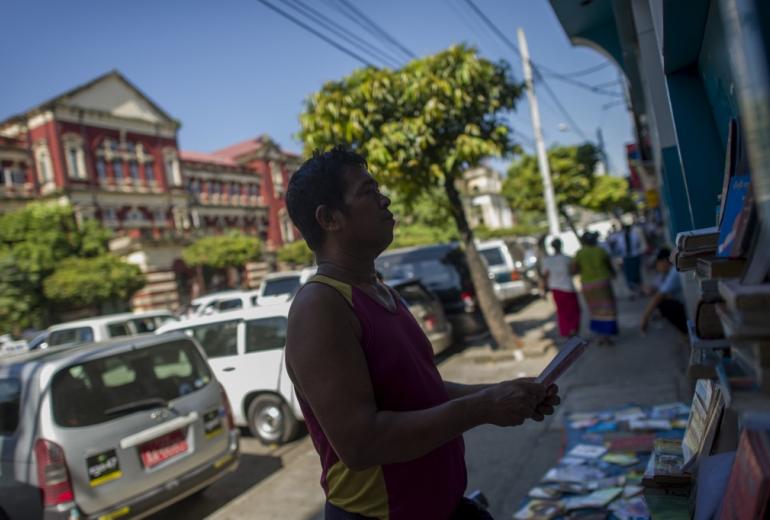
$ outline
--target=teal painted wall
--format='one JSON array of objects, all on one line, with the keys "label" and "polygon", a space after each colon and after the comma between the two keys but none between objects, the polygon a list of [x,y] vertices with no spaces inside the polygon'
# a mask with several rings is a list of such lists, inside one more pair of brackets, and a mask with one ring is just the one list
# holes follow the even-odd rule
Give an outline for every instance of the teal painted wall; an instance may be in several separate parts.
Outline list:
[{"label": "teal painted wall", "polygon": [[676,146],[671,146],[661,150],[663,165],[663,185],[661,189],[664,201],[668,209],[670,237],[673,243],[677,232],[693,229],[693,222],[690,215],[687,195],[682,174],[679,153]]}]

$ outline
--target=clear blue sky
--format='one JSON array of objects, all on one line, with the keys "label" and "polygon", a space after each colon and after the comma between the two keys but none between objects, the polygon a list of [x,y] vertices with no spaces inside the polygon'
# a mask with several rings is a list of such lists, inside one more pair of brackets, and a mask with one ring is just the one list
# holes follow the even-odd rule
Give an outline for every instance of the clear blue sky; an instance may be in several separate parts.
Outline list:
[{"label": "clear blue sky", "polygon": [[[298,153],[302,146],[295,140],[303,100],[328,80],[340,79],[361,64],[254,0],[206,1],[199,0],[69,1],[28,0],[4,3],[0,40],[0,70],[4,71],[0,94],[0,119],[14,115],[110,70],[117,69],[183,124],[178,138],[182,150],[211,151],[266,132],[285,148]],[[356,6],[418,56],[437,52],[456,42],[467,42],[478,47],[486,58],[509,60],[517,77],[522,77],[521,60],[481,23],[463,0],[394,0],[390,1],[354,0]],[[525,28],[533,61],[565,74],[603,63],[606,59],[591,49],[571,47],[546,0],[475,0],[477,6],[516,44],[516,27]],[[625,174],[624,144],[632,140],[630,121],[623,105],[602,109],[614,100],[550,79],[549,84],[585,133],[593,140],[600,125],[613,171]],[[576,143],[582,140],[575,132],[559,130],[566,121],[540,87],[538,93],[547,145]],[[304,0],[354,32],[355,25],[332,6],[336,0]],[[510,120],[516,130],[531,137],[532,127],[525,97]],[[614,65],[578,79],[593,85],[614,81],[619,75]],[[283,7],[286,0],[270,0]],[[620,92],[619,86],[606,87]],[[380,48],[384,45],[370,37]]]}]

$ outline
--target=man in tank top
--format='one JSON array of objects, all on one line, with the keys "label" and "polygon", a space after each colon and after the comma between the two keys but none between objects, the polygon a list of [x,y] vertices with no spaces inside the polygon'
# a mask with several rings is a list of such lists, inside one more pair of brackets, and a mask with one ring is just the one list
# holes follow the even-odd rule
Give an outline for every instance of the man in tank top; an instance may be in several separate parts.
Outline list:
[{"label": "man in tank top", "polygon": [[392,242],[395,220],[388,208],[390,200],[381,193],[363,158],[339,146],[325,153],[315,153],[291,178],[286,197],[289,215],[316,256],[319,271],[296,296],[290,310],[285,360],[313,443],[319,455],[322,468],[321,484],[327,499],[325,510],[327,519],[408,519],[491,518],[463,497],[467,481],[462,433],[481,424],[516,426],[528,419],[543,420],[559,402],[556,386],[546,387],[526,378],[489,385],[464,385],[443,381],[435,366],[430,342],[397,294],[377,279],[374,260]]}]

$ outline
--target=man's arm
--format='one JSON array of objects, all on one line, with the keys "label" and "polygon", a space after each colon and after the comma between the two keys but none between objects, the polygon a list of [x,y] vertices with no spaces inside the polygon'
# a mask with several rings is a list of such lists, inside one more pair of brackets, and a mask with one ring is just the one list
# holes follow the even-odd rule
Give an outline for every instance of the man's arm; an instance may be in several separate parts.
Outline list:
[{"label": "man's arm", "polygon": [[651,298],[646,307],[643,313],[640,325],[641,331],[645,332],[648,326],[652,314],[658,306],[663,300],[666,296],[664,292],[657,291]]},{"label": "man's arm", "polygon": [[464,397],[487,389],[494,385],[490,384],[475,384],[471,385],[446,381],[443,382],[450,399],[454,399]]},{"label": "man's arm", "polygon": [[300,395],[309,405],[338,456],[351,469],[358,470],[377,465],[412,460],[428,453],[471,428],[486,422],[501,425],[517,425],[530,417],[542,419],[538,406],[546,397],[544,386],[527,381],[504,382],[427,409],[407,412],[382,411],[377,408],[365,358],[360,346],[360,326],[347,304],[334,289],[318,284],[312,284],[299,293],[292,306],[289,318],[286,357],[290,375]]}]

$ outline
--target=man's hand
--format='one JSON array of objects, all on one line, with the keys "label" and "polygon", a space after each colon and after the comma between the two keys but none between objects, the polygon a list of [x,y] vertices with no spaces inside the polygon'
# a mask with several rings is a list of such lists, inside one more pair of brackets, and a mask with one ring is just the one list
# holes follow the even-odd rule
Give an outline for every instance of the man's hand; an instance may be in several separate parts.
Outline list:
[{"label": "man's hand", "polygon": [[554,413],[554,407],[561,403],[558,394],[558,386],[552,383],[547,389],[545,398],[538,404],[533,415],[530,417],[536,421],[543,421],[546,415],[550,415]]},{"label": "man's hand", "polygon": [[[485,422],[501,426],[514,426],[522,424],[526,419],[531,418],[542,420],[543,412],[553,411],[551,402],[555,394],[549,396],[547,387],[540,383],[536,383],[530,378],[505,381],[492,386],[479,393],[481,407],[485,416]],[[537,410],[542,407],[542,411]]]}]

